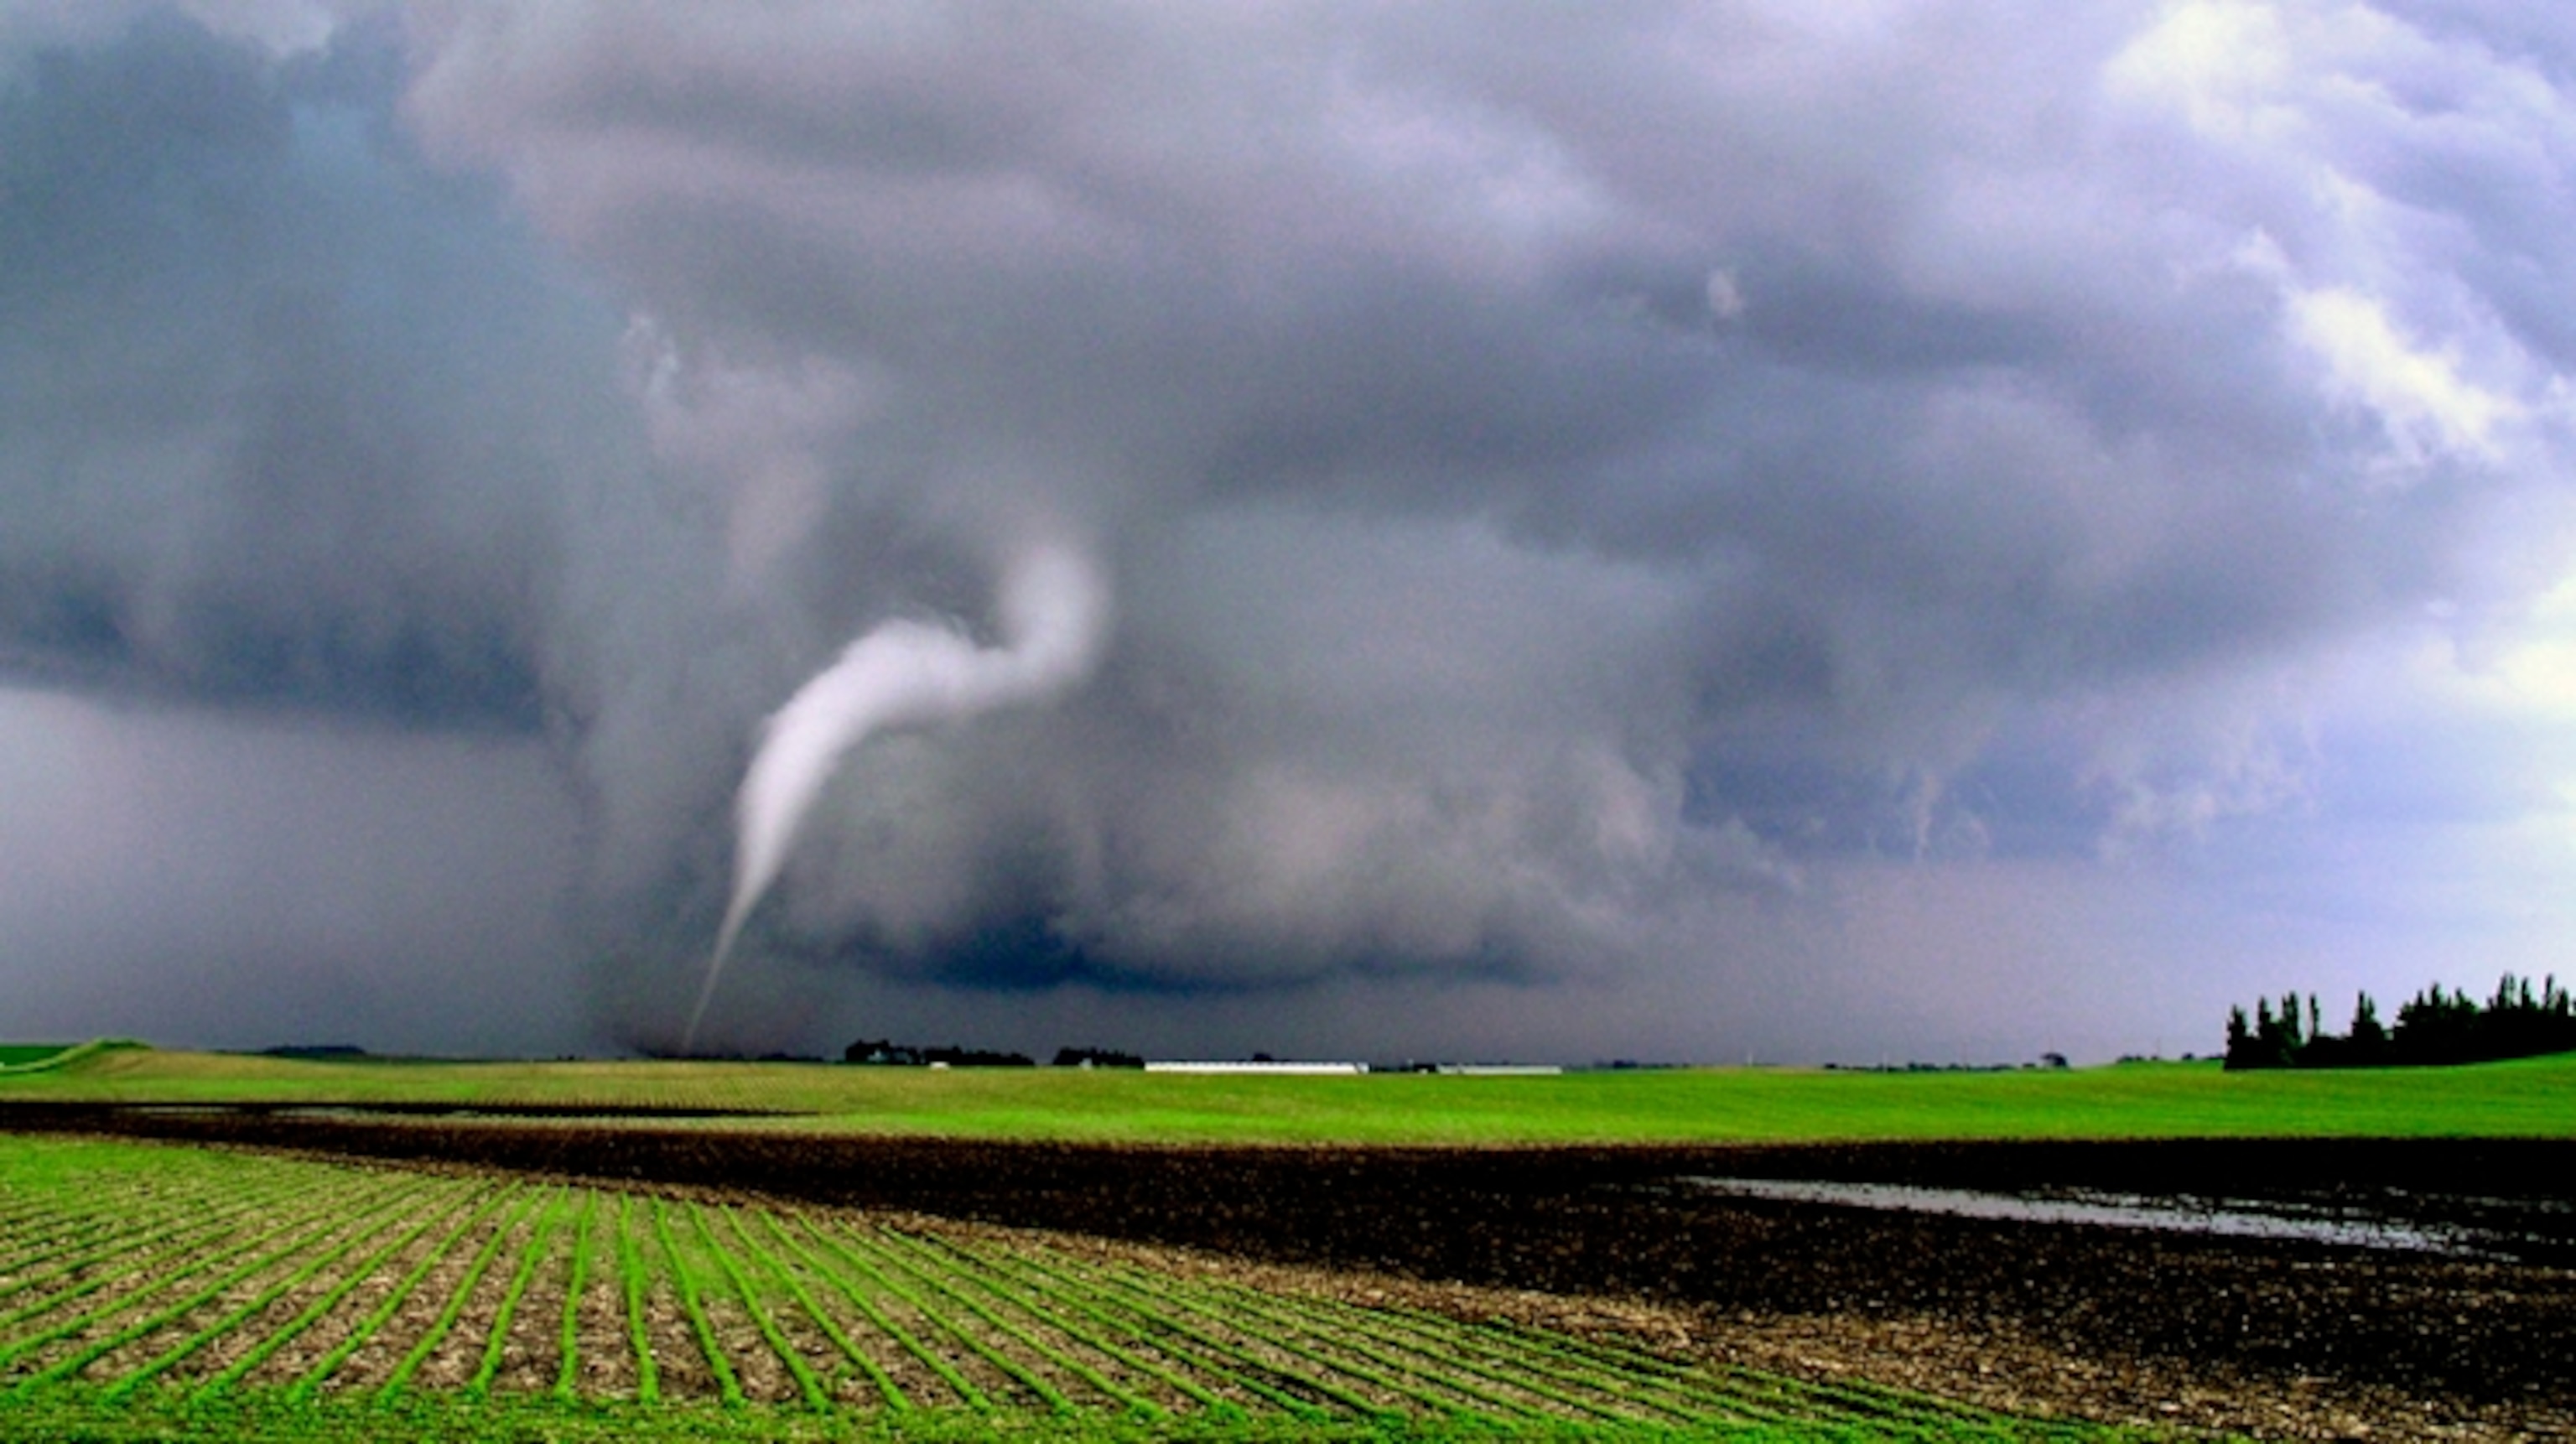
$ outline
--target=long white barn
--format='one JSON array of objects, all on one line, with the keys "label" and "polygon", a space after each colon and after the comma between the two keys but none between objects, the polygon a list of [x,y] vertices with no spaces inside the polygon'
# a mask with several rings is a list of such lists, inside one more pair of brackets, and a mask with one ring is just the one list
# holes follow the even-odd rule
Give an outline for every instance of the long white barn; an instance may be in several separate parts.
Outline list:
[{"label": "long white barn", "polygon": [[1212,1061],[1147,1061],[1144,1066],[1147,1071],[1186,1073],[1345,1075],[1365,1074],[1370,1070],[1366,1063],[1354,1062]]}]

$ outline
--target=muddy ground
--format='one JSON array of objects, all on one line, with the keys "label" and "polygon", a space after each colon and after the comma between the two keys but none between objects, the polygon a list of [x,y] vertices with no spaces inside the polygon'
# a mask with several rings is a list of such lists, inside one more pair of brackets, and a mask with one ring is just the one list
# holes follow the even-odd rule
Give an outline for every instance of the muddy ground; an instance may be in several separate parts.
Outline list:
[{"label": "muddy ground", "polygon": [[[1823,1377],[1852,1374],[2018,1409],[2246,1431],[2269,1437],[2476,1438],[2576,1437],[2576,1144],[2539,1141],[2284,1141],[1490,1150],[1119,1147],[883,1139],[599,1125],[15,1105],[0,1107],[0,1128],[140,1135],[666,1187],[709,1188],[1027,1229],[1310,1290],[1638,1336],[1663,1348]],[[2078,1188],[2138,1195],[2273,1199],[2482,1231],[2481,1256],[1953,1217],[1715,1195],[1681,1181],[1696,1176],[1818,1178],[2034,1192]]]}]

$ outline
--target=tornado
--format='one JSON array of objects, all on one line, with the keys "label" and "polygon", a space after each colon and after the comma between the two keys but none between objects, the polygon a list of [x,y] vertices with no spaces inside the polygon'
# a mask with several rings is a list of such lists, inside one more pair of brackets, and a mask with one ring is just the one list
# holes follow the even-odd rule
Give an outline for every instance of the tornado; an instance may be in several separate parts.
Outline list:
[{"label": "tornado", "polygon": [[1089,674],[1107,627],[1108,589],[1092,560],[1069,546],[1047,543],[1021,553],[1004,569],[995,598],[1000,645],[982,648],[959,627],[906,619],[887,621],[855,639],[832,665],[805,683],[764,723],[736,803],[737,844],[732,895],[682,1044],[690,1049],[740,931],[785,864],[798,832],[841,758],[874,734],[952,724],[997,708],[1040,702],[1059,694]]}]

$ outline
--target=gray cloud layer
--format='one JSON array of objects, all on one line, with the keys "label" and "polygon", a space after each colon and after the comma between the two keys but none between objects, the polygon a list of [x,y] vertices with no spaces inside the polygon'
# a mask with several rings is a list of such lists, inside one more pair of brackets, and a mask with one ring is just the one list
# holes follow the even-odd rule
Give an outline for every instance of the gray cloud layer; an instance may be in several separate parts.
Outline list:
[{"label": "gray cloud layer", "polygon": [[[1888,858],[2083,859],[2295,794],[2295,761],[2237,705],[2279,667],[2436,603],[2465,631],[2528,590],[2558,533],[2571,347],[2566,35],[2477,7],[1899,6],[1829,18],[1762,4],[907,8],[425,4],[283,63],[170,18],[18,65],[0,119],[0,656],[16,673],[156,696],[543,733],[590,810],[587,922],[627,1029],[670,1029],[725,898],[728,805],[754,723],[870,624],[937,612],[989,631],[995,568],[1032,535],[1097,550],[1116,593],[1117,627],[1097,674],[1048,708],[871,742],[846,768],[748,940],[777,959],[962,985],[1226,993],[1353,977],[1541,982],[1713,965],[1739,978],[1798,966],[1747,940],[1742,909],[1833,909],[1837,870]],[[2521,516],[2528,555],[2498,549],[2496,516]]]}]

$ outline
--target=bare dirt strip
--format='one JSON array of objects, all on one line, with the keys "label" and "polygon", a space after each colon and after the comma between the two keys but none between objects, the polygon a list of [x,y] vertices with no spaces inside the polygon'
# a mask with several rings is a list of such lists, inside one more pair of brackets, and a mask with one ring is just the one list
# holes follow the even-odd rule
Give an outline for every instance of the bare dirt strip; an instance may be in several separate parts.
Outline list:
[{"label": "bare dirt strip", "polygon": [[[2554,1141],[2298,1141],[1552,1149],[1174,1148],[992,1143],[499,1122],[474,1122],[0,1106],[0,1128],[151,1136],[895,1211],[1059,1235],[1059,1246],[1114,1252],[1326,1297],[1391,1302],[1638,1338],[1662,1350],[1770,1368],[1809,1378],[1861,1377],[2010,1409],[2306,1438],[2576,1438],[2576,1144]],[[2284,1199],[2428,1224],[2473,1226],[2508,1244],[2475,1257],[2081,1225],[2024,1223],[1713,1194],[1680,1181],[1699,1176],[1822,1178],[1930,1186]],[[685,1332],[656,1299],[653,1324],[686,1359]]]}]

